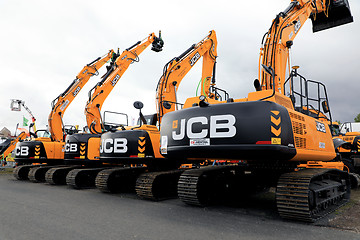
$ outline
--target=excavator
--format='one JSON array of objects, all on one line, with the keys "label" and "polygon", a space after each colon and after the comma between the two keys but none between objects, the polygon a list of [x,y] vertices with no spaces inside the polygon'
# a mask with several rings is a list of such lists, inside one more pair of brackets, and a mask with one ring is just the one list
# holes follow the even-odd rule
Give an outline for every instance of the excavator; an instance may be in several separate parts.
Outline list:
[{"label": "excavator", "polygon": [[[202,75],[199,85],[201,86],[201,94],[205,94],[210,102],[214,102],[219,101],[222,97],[226,98],[227,94],[220,94],[221,92],[215,85],[215,66],[217,55],[217,40],[215,31],[211,31],[208,35],[198,43],[193,45],[180,55],[170,60],[165,66],[163,72],[157,86],[156,92],[157,114],[144,116],[141,112],[143,105],[141,102],[135,102],[134,107],[140,110],[139,125],[135,126],[128,126],[118,131],[109,131],[101,135],[100,157],[100,161],[113,164],[124,164],[125,167],[105,169],[98,174],[95,180],[96,187],[103,192],[120,192],[135,189],[138,196],[145,199],[159,200],[176,196],[176,182],[183,170],[179,169],[181,163],[169,161],[160,154],[160,133],[159,128],[162,129],[162,120],[165,115],[179,109],[183,106],[178,102],[176,97],[179,86],[184,77],[198,61],[201,57],[203,58]],[[136,166],[127,166],[125,165],[136,164]]]},{"label": "excavator", "polygon": [[8,139],[4,142],[0,144],[0,161],[3,160],[5,160],[8,155],[15,149],[16,145],[19,141],[23,140],[26,138],[26,134],[23,130],[15,139]]},{"label": "excavator", "polygon": [[350,172],[355,172],[359,174],[360,172],[360,123],[346,122],[339,127],[339,125],[336,121],[333,125],[334,130],[333,136],[335,147],[341,157],[341,159],[347,167]]},{"label": "excavator", "polygon": [[351,193],[349,175],[345,172],[343,162],[333,162],[336,154],[328,122],[332,120],[324,118],[320,111],[327,115],[330,111],[324,84],[302,77],[295,65],[290,71],[289,52],[295,38],[307,19],[311,18],[314,32],[323,30],[352,22],[353,20],[347,0],[314,1],[292,0],[288,8],[278,14],[263,39],[259,59],[259,78],[254,81],[255,91],[248,94],[247,98],[239,99],[213,104],[207,101],[207,96],[200,96],[196,104],[164,115],[160,131],[161,143],[161,152],[170,161],[189,161],[209,159],[233,159],[242,160],[245,164],[210,166],[183,171],[178,182],[178,197],[187,204],[202,206],[228,199],[233,200],[245,198],[249,193],[276,186],[275,196],[279,215],[283,218],[309,222],[314,222],[346,203],[349,199]]},{"label": "excavator", "polygon": [[[30,141],[22,141],[17,143],[15,151],[15,161],[20,164],[27,164],[16,167],[14,171],[14,177],[20,180],[24,180],[29,179],[34,182],[43,181],[45,173],[52,165],[63,164],[64,152],[64,142],[66,135],[77,131],[76,127],[65,128],[62,119],[67,108],[92,76],[99,74],[98,70],[113,57],[114,51],[110,50],[106,55],[100,57],[83,67],[83,68],[66,90],[53,100],[51,104],[52,108],[48,118],[49,130],[39,130],[35,132],[36,138]],[[37,163],[43,163],[39,167]]]},{"label": "excavator", "polygon": [[[93,186],[95,180],[92,181],[88,179],[91,175],[94,180],[97,173],[104,168],[103,164],[99,159],[100,137],[102,133],[117,127],[107,125],[101,115],[101,108],[104,102],[119,81],[122,76],[131,64],[135,62],[139,62],[139,55],[150,45],[152,45],[152,50],[156,52],[161,52],[164,44],[160,32],[158,37],[153,33],[149,34],[145,39],[137,42],[130,47],[124,50],[121,54],[118,52],[107,68],[107,72],[102,76],[102,80],[95,85],[89,92],[89,99],[86,104],[85,111],[88,129],[91,133],[83,133],[69,134],[65,140],[65,149],[64,160],[67,166],[58,167],[48,170],[45,176],[46,183],[55,184],[67,184],[75,188],[81,188],[87,186],[93,182]],[[85,175],[87,176],[86,181],[79,181],[78,179]]]}]

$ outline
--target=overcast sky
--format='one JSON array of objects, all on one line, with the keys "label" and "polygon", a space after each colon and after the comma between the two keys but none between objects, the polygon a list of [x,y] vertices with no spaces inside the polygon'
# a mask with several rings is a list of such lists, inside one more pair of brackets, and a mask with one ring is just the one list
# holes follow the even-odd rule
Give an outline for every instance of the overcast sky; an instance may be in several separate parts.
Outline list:
[{"label": "overcast sky", "polygon": [[[179,55],[193,44],[198,42],[212,30],[216,31],[218,42],[217,86],[226,89],[234,99],[246,97],[248,92],[254,91],[253,82],[258,73],[258,57],[261,40],[275,16],[289,5],[290,0],[224,1],[217,0],[147,1],[142,0],[134,1],[105,0],[101,1],[83,0],[64,0],[60,1],[38,0],[0,0],[0,68],[1,72],[0,109],[0,129],[7,126],[13,134],[17,123],[22,124],[22,116],[30,117],[25,111],[17,112],[10,111],[10,99],[22,99],[35,115],[38,129],[46,126],[51,107],[51,101],[64,91],[83,67],[83,66],[112,49],[120,48],[121,52],[138,41],[143,39],[153,32],[157,34],[161,30],[165,45],[162,52],[156,53],[147,48],[140,56],[140,62],[132,64],[120,80],[104,104],[102,110],[122,112],[137,117],[138,112],[131,105],[137,100],[144,102],[143,114],[155,113],[155,89],[165,64],[174,57]],[[350,5],[354,19],[353,23],[312,34],[310,19],[295,39],[292,49],[292,64],[301,66],[299,72],[306,77],[326,83],[333,119],[351,122],[360,111],[360,45],[360,4],[358,0],[350,0]],[[83,112],[89,90],[99,81],[99,77],[92,77],[65,113],[64,123],[83,126],[87,123]],[[198,63],[182,82],[179,97],[181,101],[195,95],[196,87],[201,75],[201,63]]]}]

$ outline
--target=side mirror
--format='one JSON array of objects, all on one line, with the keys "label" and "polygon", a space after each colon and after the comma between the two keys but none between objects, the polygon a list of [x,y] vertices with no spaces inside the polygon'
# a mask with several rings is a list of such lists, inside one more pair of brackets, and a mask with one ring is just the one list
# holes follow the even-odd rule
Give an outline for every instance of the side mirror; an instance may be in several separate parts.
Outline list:
[{"label": "side mirror", "polygon": [[144,106],[142,102],[140,101],[135,101],[133,105],[136,109],[139,109],[139,117],[141,121],[140,120],[140,125],[141,127],[141,123],[146,124],[147,124],[146,120],[144,116],[141,111],[141,110],[143,107]]},{"label": "side mirror", "polygon": [[257,91],[261,91],[261,85],[259,80],[257,79],[255,79],[254,82],[254,86],[256,90]]},{"label": "side mirror", "polygon": [[165,109],[171,109],[171,105],[168,101],[164,101],[162,104]]},{"label": "side mirror", "polygon": [[328,105],[327,101],[326,100],[322,102],[322,106],[324,113],[328,113],[330,111]]},{"label": "side mirror", "polygon": [[143,107],[144,106],[142,102],[140,101],[135,101],[133,104],[133,106],[137,109],[141,110]]}]

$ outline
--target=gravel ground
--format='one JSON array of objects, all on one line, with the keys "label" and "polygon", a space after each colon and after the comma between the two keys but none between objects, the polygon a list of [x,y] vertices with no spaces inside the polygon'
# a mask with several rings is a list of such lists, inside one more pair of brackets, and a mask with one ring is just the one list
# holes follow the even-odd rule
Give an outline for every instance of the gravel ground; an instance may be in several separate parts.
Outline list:
[{"label": "gravel ground", "polygon": [[360,189],[357,189],[352,191],[351,199],[349,203],[343,207],[338,210],[328,218],[328,226],[330,227],[353,231],[359,233],[360,233]]},{"label": "gravel ground", "polygon": [[[360,188],[355,190],[353,189],[351,194],[351,198],[350,202],[333,213],[313,224],[315,226],[325,227],[348,231],[358,233],[360,233]],[[250,207],[247,210],[245,207],[244,213],[247,213],[250,208],[251,215],[265,217],[272,219],[276,219],[280,217],[276,214],[276,206],[274,196],[274,189],[271,191],[261,195],[248,202],[246,207]],[[12,175],[12,169],[7,169],[0,171],[0,175]],[[11,180],[11,176],[7,176],[10,178]]]}]

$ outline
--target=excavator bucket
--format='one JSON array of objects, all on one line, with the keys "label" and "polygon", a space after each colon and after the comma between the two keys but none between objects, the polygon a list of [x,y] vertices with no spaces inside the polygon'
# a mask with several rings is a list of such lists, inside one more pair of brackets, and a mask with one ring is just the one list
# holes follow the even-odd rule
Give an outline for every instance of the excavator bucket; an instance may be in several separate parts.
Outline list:
[{"label": "excavator bucket", "polygon": [[313,26],[313,32],[316,32],[345,24],[353,22],[353,18],[351,14],[349,5],[348,0],[330,0],[330,4],[327,11],[311,15],[311,18]]}]

